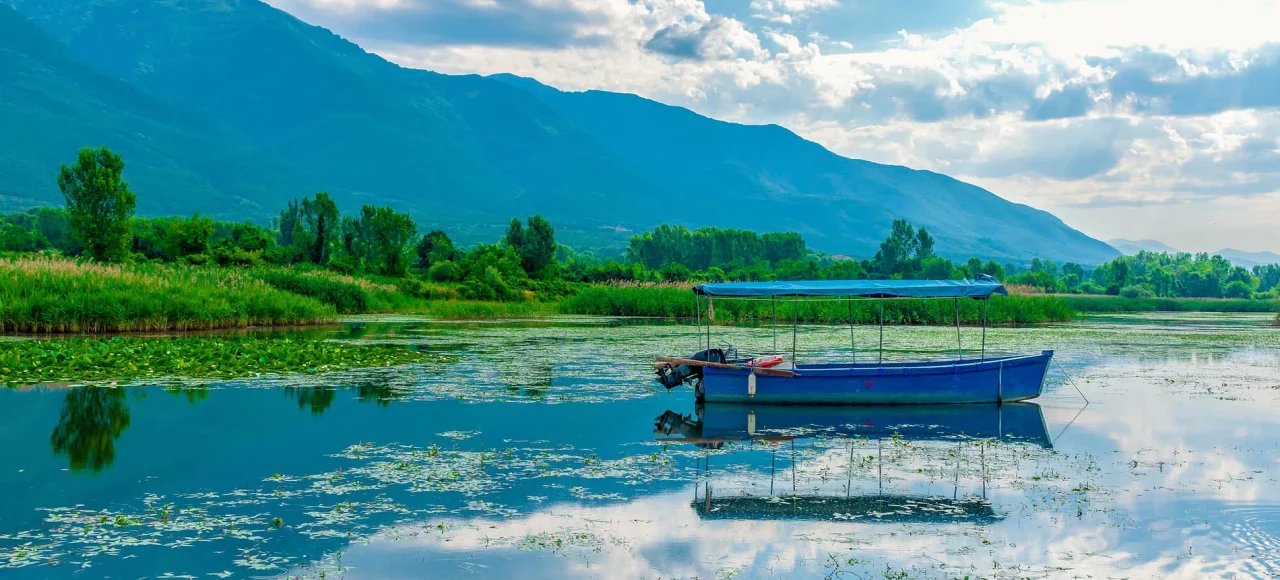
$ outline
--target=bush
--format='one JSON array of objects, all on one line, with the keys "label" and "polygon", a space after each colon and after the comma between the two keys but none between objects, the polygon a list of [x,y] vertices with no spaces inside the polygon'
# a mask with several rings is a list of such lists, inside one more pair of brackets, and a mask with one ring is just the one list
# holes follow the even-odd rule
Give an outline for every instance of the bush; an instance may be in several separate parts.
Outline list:
[{"label": "bush", "polygon": [[1119,290],[1119,296],[1126,298],[1154,298],[1155,294],[1151,289],[1138,285],[1130,285]]},{"label": "bush", "polygon": [[431,280],[439,282],[445,282],[458,281],[461,276],[461,269],[451,261],[442,261],[431,266],[428,272],[428,276]]},{"label": "bush", "polygon": [[1252,297],[1253,291],[1250,285],[1242,281],[1237,280],[1229,283],[1224,290],[1224,297],[1228,298],[1247,299]]}]

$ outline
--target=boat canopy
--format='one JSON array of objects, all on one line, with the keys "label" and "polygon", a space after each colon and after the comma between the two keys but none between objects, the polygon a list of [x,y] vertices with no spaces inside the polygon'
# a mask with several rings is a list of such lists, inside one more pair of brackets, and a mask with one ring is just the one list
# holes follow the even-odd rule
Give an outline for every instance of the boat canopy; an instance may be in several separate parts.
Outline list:
[{"label": "boat canopy", "polygon": [[1008,295],[1006,288],[993,278],[985,277],[978,280],[841,280],[717,283],[707,283],[693,287],[698,295],[733,297],[820,296],[837,297],[886,298],[965,298],[985,299],[994,294]]}]

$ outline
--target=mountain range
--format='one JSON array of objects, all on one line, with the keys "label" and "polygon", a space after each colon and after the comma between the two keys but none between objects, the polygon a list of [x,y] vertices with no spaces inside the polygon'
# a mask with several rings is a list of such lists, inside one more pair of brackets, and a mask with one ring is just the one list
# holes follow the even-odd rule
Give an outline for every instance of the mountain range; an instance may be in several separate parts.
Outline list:
[{"label": "mountain range", "polygon": [[1025,261],[1035,257],[1095,264],[1119,255],[1115,249],[1068,226],[1049,213],[1003,199],[986,190],[937,173],[844,158],[781,127],[733,124],[631,95],[596,91],[566,92],[517,76],[444,75],[395,65],[330,32],[255,0],[11,0],[0,10],[0,122],[10,137],[0,140],[0,205],[10,208],[61,201],[52,179],[58,166],[83,145],[108,145],[122,154],[143,215],[201,212],[218,218],[263,220],[293,198],[326,189],[348,210],[362,203],[386,204],[411,213],[423,226],[443,226],[465,242],[494,240],[511,216],[541,213],[553,221],[569,243],[621,246],[629,233],[667,222],[802,233],[815,249],[869,257],[897,217],[930,229],[943,256]]},{"label": "mountain range", "polygon": [[[1222,256],[1236,265],[1251,269],[1256,265],[1280,264],[1280,254],[1267,251],[1251,252],[1227,248],[1211,253]],[[1107,242],[1112,246],[1126,255],[1133,255],[1141,251],[1176,253],[1180,254],[1181,250],[1154,240],[1140,240],[1112,239]]]}]

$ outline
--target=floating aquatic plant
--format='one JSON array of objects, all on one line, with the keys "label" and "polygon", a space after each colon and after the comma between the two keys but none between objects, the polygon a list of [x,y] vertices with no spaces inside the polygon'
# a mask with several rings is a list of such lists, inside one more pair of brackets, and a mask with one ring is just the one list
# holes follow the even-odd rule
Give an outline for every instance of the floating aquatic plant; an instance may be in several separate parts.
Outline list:
[{"label": "floating aquatic plant", "polygon": [[55,382],[89,383],[160,378],[227,379],[267,374],[320,373],[356,368],[389,366],[445,359],[444,355],[433,355],[406,348],[252,336],[227,337],[138,338],[130,337],[0,341],[0,384],[21,384]]}]

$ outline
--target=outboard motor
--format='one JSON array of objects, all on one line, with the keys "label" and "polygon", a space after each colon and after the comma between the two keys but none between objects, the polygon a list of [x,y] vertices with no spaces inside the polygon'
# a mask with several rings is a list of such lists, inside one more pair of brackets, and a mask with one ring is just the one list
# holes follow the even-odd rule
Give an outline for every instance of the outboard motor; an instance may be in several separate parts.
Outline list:
[{"label": "outboard motor", "polygon": [[[657,369],[658,381],[669,389],[676,387],[691,381],[700,381],[703,375],[703,366],[673,365],[669,364]],[[717,348],[702,350],[688,358],[693,360],[720,363],[727,361],[724,351]]]}]

